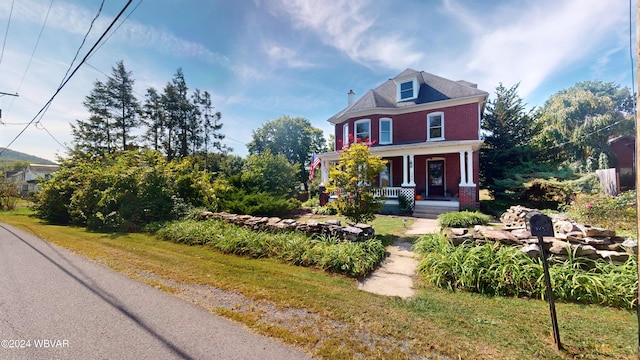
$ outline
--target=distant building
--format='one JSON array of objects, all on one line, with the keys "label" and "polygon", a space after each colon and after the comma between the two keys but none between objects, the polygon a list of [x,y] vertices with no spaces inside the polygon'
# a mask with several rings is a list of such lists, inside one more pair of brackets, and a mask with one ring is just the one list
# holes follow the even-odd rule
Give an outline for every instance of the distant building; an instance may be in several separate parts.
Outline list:
[{"label": "distant building", "polygon": [[34,191],[40,190],[39,181],[49,179],[55,172],[59,170],[59,165],[28,164],[24,170],[5,173],[5,182],[13,183],[13,184],[23,197]]},{"label": "distant building", "polygon": [[635,177],[636,173],[635,164],[635,136],[621,136],[610,140],[609,141],[610,150],[615,154],[617,162],[615,166],[619,185],[619,192],[628,190],[635,189]]}]

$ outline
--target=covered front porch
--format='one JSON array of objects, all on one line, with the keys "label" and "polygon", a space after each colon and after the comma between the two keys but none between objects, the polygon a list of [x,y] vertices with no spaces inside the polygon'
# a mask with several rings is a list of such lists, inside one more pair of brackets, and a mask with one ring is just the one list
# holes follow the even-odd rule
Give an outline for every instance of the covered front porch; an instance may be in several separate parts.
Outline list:
[{"label": "covered front porch", "polygon": [[[478,185],[478,151],[482,143],[481,141],[465,140],[467,141],[451,141],[429,142],[400,145],[374,146],[370,148],[372,155],[379,156],[387,161],[387,168],[380,175],[378,181],[381,188],[376,191],[376,195],[385,198],[385,208],[399,206],[398,198],[402,195],[408,200],[416,213],[426,213],[430,209],[437,209],[443,212],[447,210],[455,211],[468,207],[478,207]],[[322,176],[322,185],[327,184],[329,179],[329,170],[330,164],[339,162],[339,152],[331,152],[320,155]]]}]

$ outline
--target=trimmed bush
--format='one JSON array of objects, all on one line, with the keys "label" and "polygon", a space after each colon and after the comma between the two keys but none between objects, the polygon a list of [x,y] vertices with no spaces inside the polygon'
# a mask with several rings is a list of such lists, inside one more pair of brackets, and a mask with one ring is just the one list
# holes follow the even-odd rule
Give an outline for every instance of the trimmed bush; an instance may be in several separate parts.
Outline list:
[{"label": "trimmed bush", "polygon": [[464,228],[471,227],[477,225],[484,225],[488,224],[491,219],[491,216],[482,213],[478,211],[462,211],[458,212],[454,212],[441,214],[437,217],[438,223],[440,227],[444,227],[455,228],[453,227]]}]

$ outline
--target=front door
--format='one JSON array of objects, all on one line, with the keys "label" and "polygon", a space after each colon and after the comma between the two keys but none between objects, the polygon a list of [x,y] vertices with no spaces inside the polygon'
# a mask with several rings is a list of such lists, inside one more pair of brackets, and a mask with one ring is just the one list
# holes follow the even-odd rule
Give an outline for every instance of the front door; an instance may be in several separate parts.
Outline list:
[{"label": "front door", "polygon": [[444,172],[445,174],[444,160],[433,160],[427,162],[427,197],[444,197],[445,191],[445,183]]}]

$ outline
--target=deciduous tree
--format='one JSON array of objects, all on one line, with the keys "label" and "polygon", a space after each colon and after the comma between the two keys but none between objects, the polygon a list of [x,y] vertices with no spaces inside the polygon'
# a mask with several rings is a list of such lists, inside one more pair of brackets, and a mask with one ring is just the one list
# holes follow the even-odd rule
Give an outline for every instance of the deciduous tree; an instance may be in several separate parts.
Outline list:
[{"label": "deciduous tree", "polygon": [[367,144],[353,143],[340,154],[339,161],[335,168],[330,169],[327,190],[331,192],[336,192],[337,198],[335,203],[339,211],[350,220],[357,223],[368,222],[375,218],[374,213],[380,211],[384,202],[373,194],[373,190],[379,187],[374,185],[378,176],[385,166],[386,162],[379,157],[371,155]]},{"label": "deciduous tree", "polygon": [[288,116],[284,116],[268,122],[258,129],[253,131],[252,140],[247,146],[251,154],[259,154],[269,150],[272,154],[282,154],[291,164],[295,164],[297,168],[297,177],[298,181],[305,184],[308,179],[308,169],[311,159],[312,152],[318,153],[326,150],[326,144],[322,130],[312,126],[310,121],[301,117],[292,118]]}]

